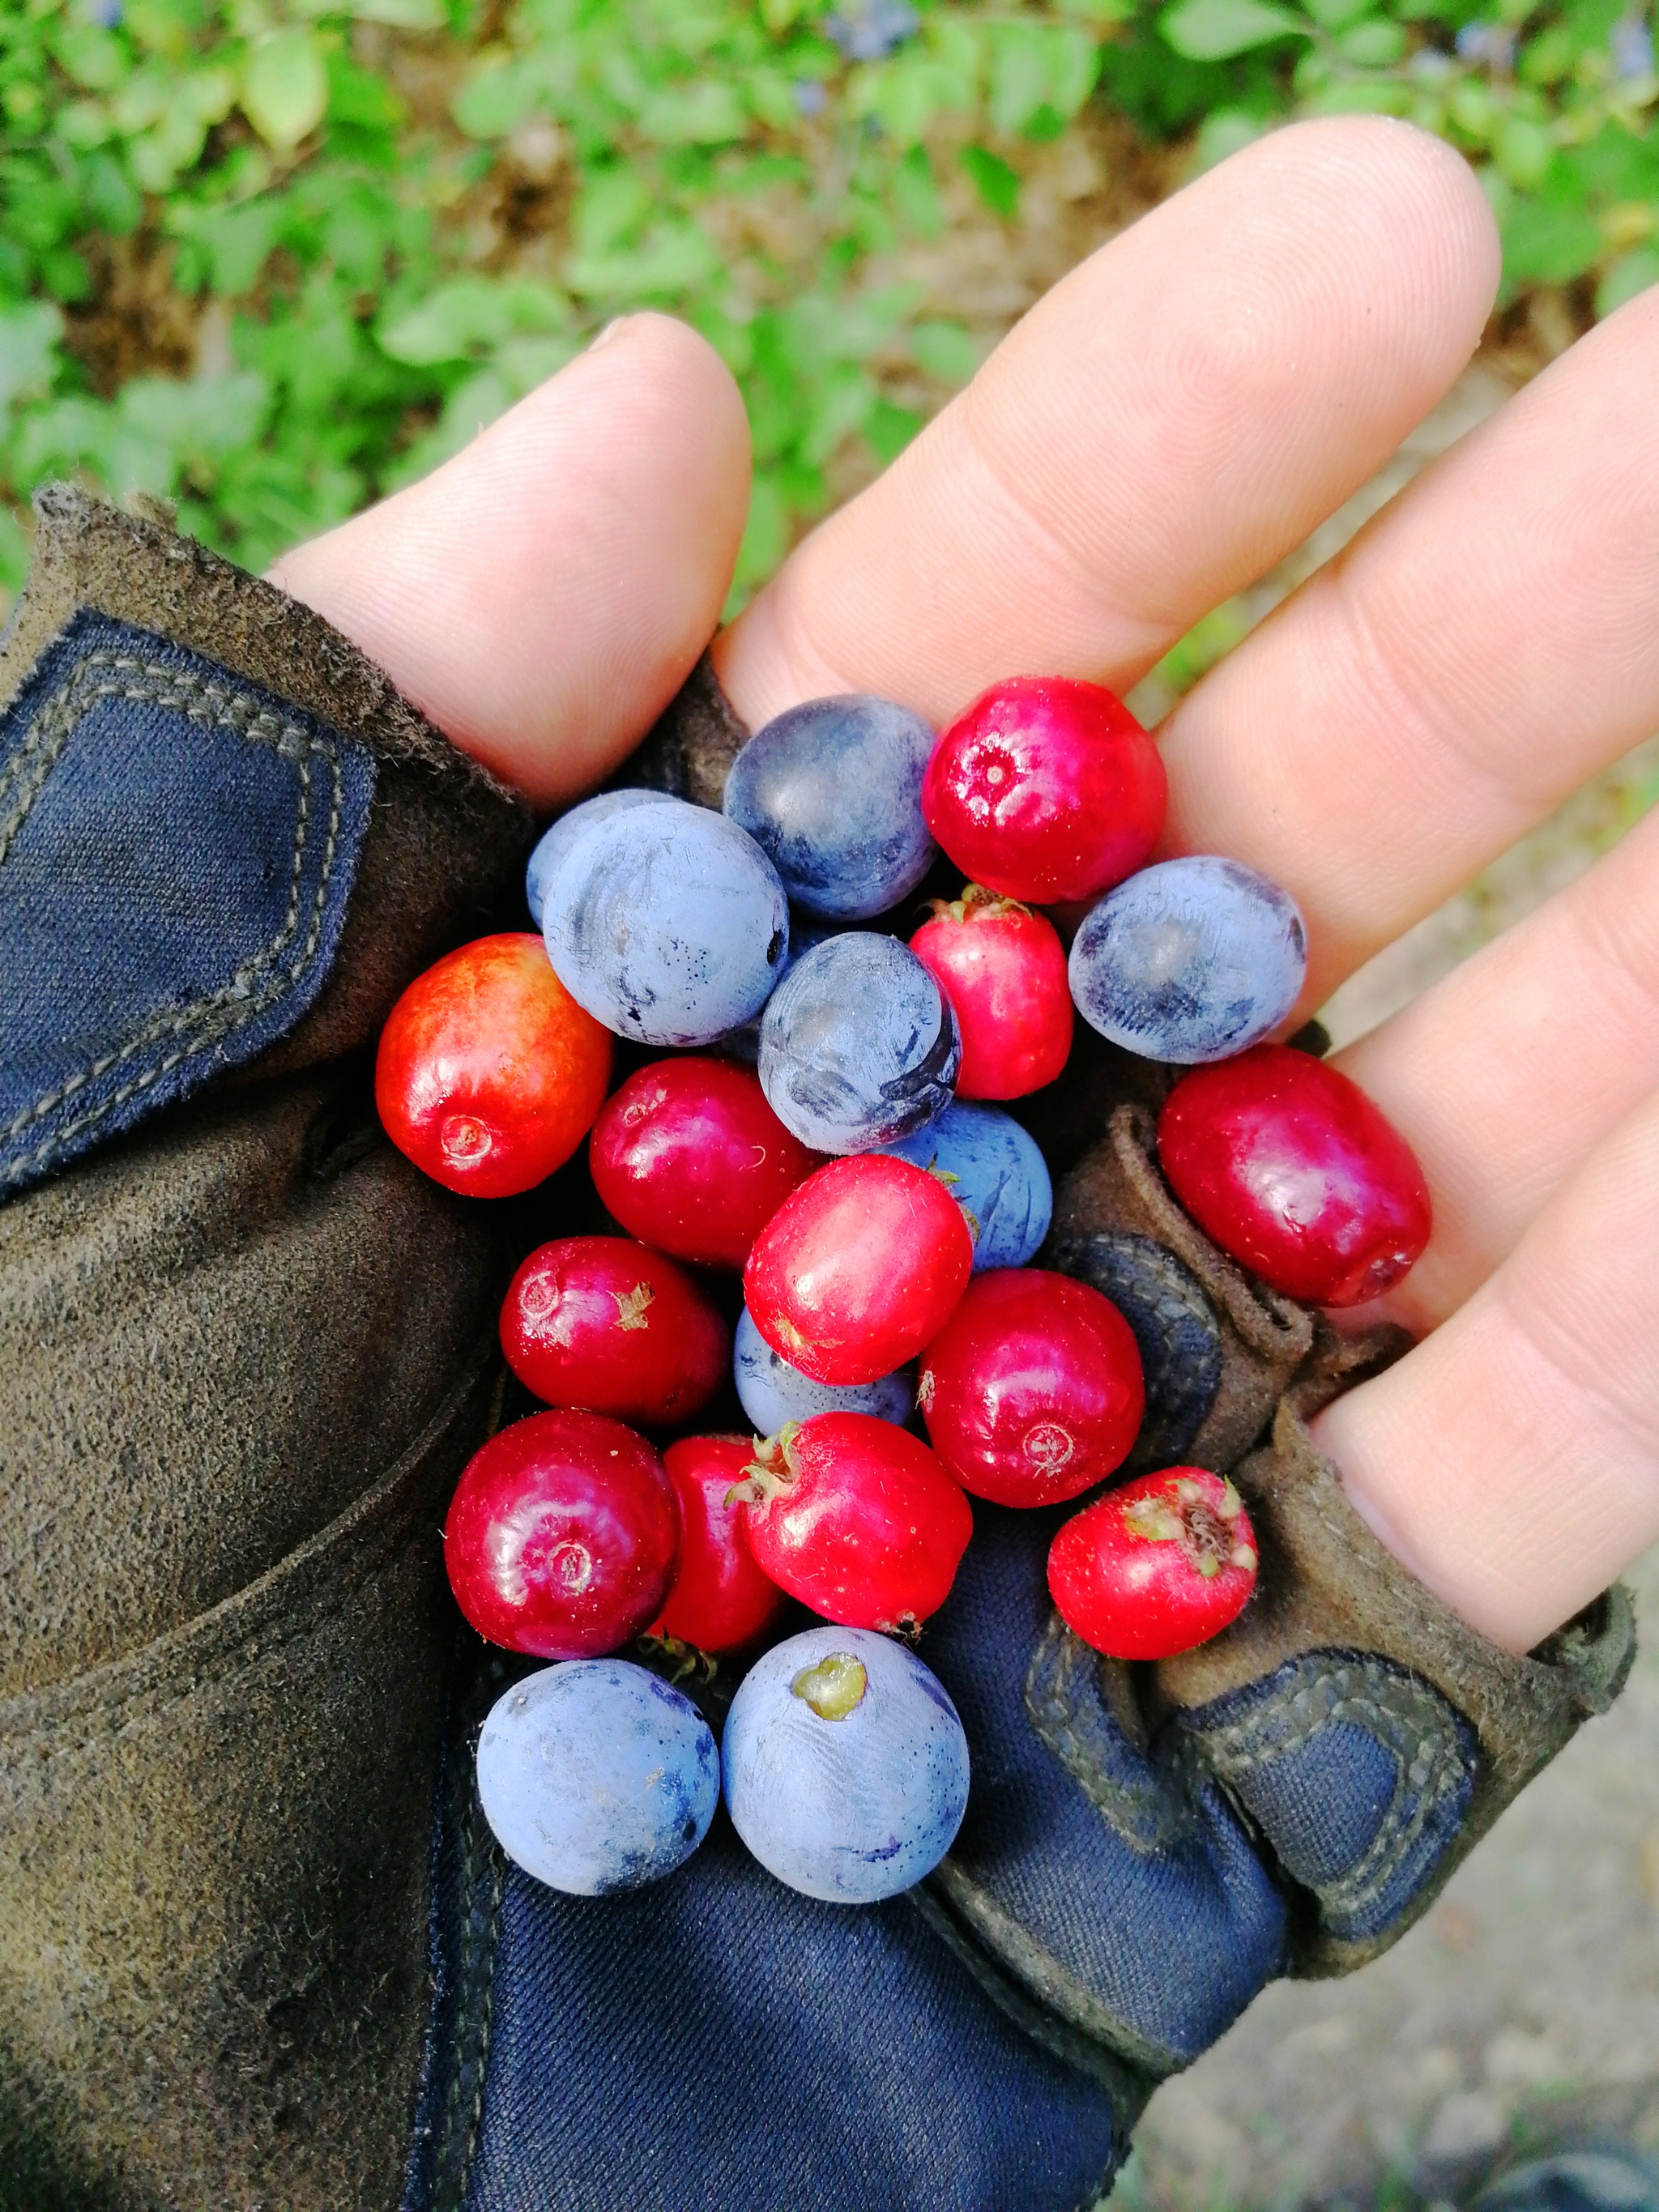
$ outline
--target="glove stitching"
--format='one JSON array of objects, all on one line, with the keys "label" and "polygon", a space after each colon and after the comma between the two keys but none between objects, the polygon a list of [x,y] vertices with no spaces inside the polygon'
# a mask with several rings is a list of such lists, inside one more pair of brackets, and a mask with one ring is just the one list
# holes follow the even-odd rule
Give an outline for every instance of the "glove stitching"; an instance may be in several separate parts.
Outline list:
[{"label": "glove stitching", "polygon": [[[1282,1707],[1206,1730],[1183,1722],[1183,1731],[1195,1737],[1204,1762],[1218,1781],[1231,1783],[1286,1753],[1301,1748],[1333,1725],[1358,1724],[1395,1757],[1396,1778],[1390,1803],[1370,1844],[1346,1873],[1314,1887],[1327,1911],[1356,1916],[1377,1899],[1426,1825],[1432,1810],[1461,1785],[1465,1771],[1456,1734],[1434,1694],[1415,1681],[1404,1681],[1364,1666],[1344,1665],[1317,1675],[1297,1692],[1291,1705],[1304,1717],[1286,1727]],[[1356,1675],[1374,1694],[1350,1692]],[[1316,1692],[1325,1700],[1320,1711],[1306,1710]]]},{"label": "glove stitching", "polygon": [[[1194,1817],[1188,1785],[1194,1765],[1193,1748],[1183,1733],[1164,1732],[1152,1758],[1141,1757],[1142,1773],[1114,1765],[1100,1756],[1091,1738],[1102,1707],[1095,1671],[1099,1660],[1054,1613],[1037,1647],[1025,1680],[1024,1703],[1037,1734],[1080,1787],[1091,1805],[1132,1848],[1149,1856],[1177,1842],[1190,1828]],[[1076,1687],[1081,1673],[1085,1689]]]},{"label": "glove stitching", "polygon": [[[463,1992],[457,2012],[454,2033],[455,2062],[446,2099],[431,2212],[457,2212],[465,2203],[481,2130],[485,2080],[492,2033],[495,1957],[506,1872],[504,1861],[482,1825],[474,1790],[461,1820],[462,1951],[458,1968]],[[482,1909],[477,1897],[481,1862],[489,1868],[489,1886]],[[463,2118],[465,2126],[458,2154],[454,2148]],[[477,1994],[477,2012],[470,2010],[469,1997]]]},{"label": "glove stitching", "polygon": [[[3,1134],[6,1141],[161,1036],[184,1041],[88,1113],[67,1124],[4,1170],[3,1180],[13,1182],[47,1164],[68,1143],[210,1044],[247,1025],[304,975],[320,936],[336,860],[344,787],[337,747],[332,742],[276,714],[252,696],[162,665],[107,653],[91,653],[34,718],[21,747],[0,776],[0,793],[19,782],[23,764],[34,755],[34,766],[10,816],[0,826],[0,865],[52,771],[70,733],[91,703],[113,696],[182,711],[193,721],[228,728],[251,741],[267,744],[297,765],[300,782],[288,911],[272,942],[241,965],[229,984],[181,1009],[167,1009],[112,1053],[100,1056],[15,1118]],[[312,756],[326,760],[331,781],[331,808],[310,925],[299,958],[255,992],[249,989],[252,979],[280,957],[300,925],[304,860],[310,831]]]}]

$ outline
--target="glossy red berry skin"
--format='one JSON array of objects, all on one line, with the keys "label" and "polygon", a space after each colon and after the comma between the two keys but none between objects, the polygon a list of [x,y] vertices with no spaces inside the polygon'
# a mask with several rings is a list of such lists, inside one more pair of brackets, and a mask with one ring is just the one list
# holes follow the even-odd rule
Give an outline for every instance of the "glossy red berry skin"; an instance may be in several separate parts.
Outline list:
[{"label": "glossy red berry skin", "polygon": [[776,1352],[815,1381],[833,1385],[872,1382],[907,1363],[939,1332],[964,1291],[972,1270],[973,1239],[960,1207],[939,1179],[903,1160],[866,1153],[836,1159],[807,1178],[778,1211],[755,1243],[744,1275],[744,1302],[758,1331]]},{"label": "glossy red berry skin", "polygon": [[1225,1628],[1242,1612],[1255,1585],[1259,1563],[1255,1535],[1237,1492],[1222,1478],[1200,1468],[1181,1467],[1144,1477],[1116,1489],[1062,1526],[1051,1544],[1048,1571],[1049,1590],[1065,1621],[1081,1639],[1109,1657],[1153,1661],[1194,1649]]},{"label": "glossy red berry skin", "polygon": [[830,1412],[790,1427],[757,1448],[751,1460],[757,1498],[749,1509],[749,1534],[757,1560],[775,1583],[823,1616],[842,1626],[892,1632],[910,1628],[933,1613],[948,1594],[973,1528],[967,1498],[932,1450],[902,1428],[866,1414]]},{"label": "glossy red berry skin", "polygon": [[583,1411],[538,1413],[501,1430],[476,1454],[462,1474],[444,1527],[445,1560],[452,1588],[466,1620],[489,1641],[550,1660],[594,1657],[615,1650],[640,1633],[657,1613],[673,1580],[680,1538],[680,1510],[673,1485],[658,1454],[644,1439],[618,1423]]},{"label": "glossy red berry skin", "polygon": [[664,1608],[647,1632],[672,1638],[711,1655],[742,1650],[770,1627],[787,1603],[787,1595],[763,1571],[755,1559],[747,1532],[748,1468],[755,1455],[755,1440],[747,1437],[708,1436],[682,1438],[668,1445],[662,1457],[679,1502],[683,1530],[677,1577]]},{"label": "glossy red berry skin", "polygon": [[1425,1248],[1432,1225],[1430,1195],[1419,1165],[1404,1139],[1362,1091],[1341,1073],[1305,1053],[1265,1044],[1187,1075],[1170,1091],[1158,1123],[1158,1150],[1162,1170],[1182,1205],[1215,1243],[1275,1290],[1307,1303],[1344,1307],[1376,1297],[1401,1279]]},{"label": "glossy red berry skin", "polygon": [[968,878],[1011,897],[1042,904],[1092,897],[1139,869],[1150,857],[1163,824],[1168,781],[1154,740],[1113,694],[1097,685],[1060,678],[1015,678],[992,687],[942,734],[929,760],[921,795],[923,815],[936,841]]},{"label": "glossy red berry skin", "polygon": [[595,1187],[606,1210],[629,1233],[683,1261],[741,1271],[760,1228],[823,1158],[797,1140],[774,1113],[752,1069],[706,1056],[659,1060],[634,1073],[606,1102],[593,1128],[588,1157]]},{"label": "glossy red berry skin", "polygon": [[963,1048],[955,1091],[961,1097],[996,1101],[1024,1096],[1059,1078],[1073,1042],[1073,1013],[1065,951],[1052,924],[1022,905],[971,884],[954,902],[934,902],[933,915],[910,939],[910,947],[933,975],[956,1012]]},{"label": "glossy red berry skin", "polygon": [[556,1239],[534,1251],[514,1274],[501,1313],[501,1340],[509,1366],[531,1391],[546,1402],[658,1427],[689,1420],[705,1405],[729,1373],[731,1333],[724,1318],[702,1289],[675,1262],[629,1238],[589,1236]]},{"label": "glossy red berry skin", "polygon": [[1075,1497],[1115,1472],[1133,1444],[1145,1408],[1144,1381],[1139,1348],[1127,1323],[1107,1297],[1087,1285],[1047,1269],[991,1269],[974,1278],[950,1320],[923,1355],[917,1393],[931,1442],[947,1468],[970,1493],[1010,1507],[1041,1507]]},{"label": "glossy red berry skin", "polygon": [[392,1141],[427,1174],[452,1189],[486,1199],[517,1194],[541,1182],[574,1154],[605,1100],[613,1060],[610,1035],[569,996],[551,968],[541,937],[527,932],[482,938],[451,953],[414,981],[397,1001],[380,1036],[375,1076],[376,1106]]}]

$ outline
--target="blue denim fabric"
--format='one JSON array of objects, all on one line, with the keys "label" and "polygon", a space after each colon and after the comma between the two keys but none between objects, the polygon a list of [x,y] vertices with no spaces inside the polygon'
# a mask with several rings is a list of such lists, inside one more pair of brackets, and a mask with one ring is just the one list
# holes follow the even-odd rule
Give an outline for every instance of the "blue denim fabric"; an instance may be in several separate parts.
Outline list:
[{"label": "blue denim fabric", "polygon": [[48,649],[0,722],[0,1194],[19,1188],[193,1090],[220,1068],[251,1059],[293,1026],[323,987],[343,926],[375,781],[371,753],[204,659],[137,629],[82,611]]}]

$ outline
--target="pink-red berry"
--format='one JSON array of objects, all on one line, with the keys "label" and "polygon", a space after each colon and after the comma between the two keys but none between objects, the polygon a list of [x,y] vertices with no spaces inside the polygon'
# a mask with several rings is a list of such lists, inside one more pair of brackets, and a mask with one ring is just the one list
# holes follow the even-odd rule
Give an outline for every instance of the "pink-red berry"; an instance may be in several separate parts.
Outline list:
[{"label": "pink-red berry", "polygon": [[641,1632],[659,1612],[673,1578],[680,1536],[680,1510],[673,1486],[659,1456],[644,1439],[621,1424],[586,1412],[559,1411],[536,1414],[501,1430],[479,1449],[463,1473],[444,1527],[445,1561],[453,1590],[465,1618],[487,1640],[550,1660],[590,1658],[613,1651]]},{"label": "pink-red berry", "polygon": [[573,1155],[599,1110],[611,1076],[612,1045],[609,1034],[569,996],[550,966],[541,938],[527,932],[483,937],[451,953],[411,982],[394,1006],[380,1040],[375,1080],[376,1104],[391,1139],[423,1171],[451,1189],[488,1199],[516,1194],[539,1183]]},{"label": "pink-red berry", "polygon": [[1065,949],[1051,923],[1018,902],[970,883],[956,902],[933,902],[933,917],[913,935],[909,945],[951,1000],[962,1036],[962,1058],[955,1090],[960,1098],[997,1100],[1022,1097],[1056,1079],[1065,1066],[1073,1038],[1073,1014]]},{"label": "pink-red berry", "polygon": [[797,1188],[757,1237],[744,1275],[745,1304],[757,1330],[781,1357],[817,1382],[838,1385],[872,1382],[906,1364],[939,1331],[960,1297],[972,1271],[974,1244],[962,1210],[939,1179],[902,1159],[865,1153],[831,1161]]},{"label": "pink-red berry", "polygon": [[1082,1640],[1108,1656],[1127,1660],[1156,1660],[1191,1650],[1221,1632],[1241,1613],[1256,1583],[1259,1558],[1254,1532],[1237,1492],[1226,1480],[1202,1468],[1182,1467],[1139,1479],[1109,1494],[1062,1526],[1051,1544],[1048,1572],[1050,1592],[1064,1620]]},{"label": "pink-red berry", "polygon": [[913,1628],[936,1610],[947,1595],[973,1529],[967,1498],[931,1449],[901,1428],[866,1414],[830,1412],[785,1430],[756,1448],[750,1469],[755,1496],[749,1508],[749,1535],[757,1560],[774,1582],[824,1617],[842,1626],[894,1632]]},{"label": "pink-red berry", "polygon": [[1161,829],[1167,801],[1166,775],[1154,740],[1116,697],[1101,686],[1061,678],[1015,678],[992,687],[942,734],[930,758],[922,788],[922,811],[933,835],[952,861],[976,883],[1016,899],[1047,903],[1092,897],[1131,874],[1149,859]]},{"label": "pink-red berry", "polygon": [[1006,1505],[1033,1508],[1077,1497],[1116,1469],[1133,1444],[1146,1405],[1142,1367],[1136,1340],[1121,1313],[1101,1292],[1069,1277],[1039,1268],[992,1270],[975,1277],[950,1320],[923,1355],[917,1395],[934,1449],[969,1492]]},{"label": "pink-red berry", "polygon": [[501,1340],[509,1366],[531,1391],[549,1404],[584,1409],[652,1426],[689,1420],[706,1404],[729,1373],[731,1333],[724,1318],[704,1291],[674,1261],[629,1238],[586,1236],[556,1239],[534,1251],[514,1274],[501,1313]]},{"label": "pink-red berry", "polygon": [[683,1530],[678,1573],[665,1605],[648,1632],[674,1638],[711,1655],[739,1650],[755,1641],[775,1620],[787,1601],[786,1594],[760,1569],[747,1534],[748,1469],[755,1453],[754,1440],[746,1437],[710,1436],[682,1438],[668,1446],[662,1457],[679,1502]]},{"label": "pink-red berry", "polygon": [[1405,1275],[1428,1243],[1433,1220],[1429,1194],[1420,1167],[1402,1136],[1358,1087],[1340,1072],[1307,1054],[1276,1045],[1265,1045],[1187,1075],[1170,1091],[1158,1121],[1158,1152],[1164,1173],[1182,1206],[1214,1243],[1275,1290],[1301,1300],[1334,1307],[1359,1304],[1381,1294]]},{"label": "pink-red berry", "polygon": [[656,1061],[629,1076],[605,1103],[593,1127],[589,1162],[596,1189],[608,1212],[629,1233],[683,1261],[740,1271],[757,1234],[787,1195],[822,1160],[790,1133],[769,1105],[753,1070],[710,1057],[688,1056]]}]

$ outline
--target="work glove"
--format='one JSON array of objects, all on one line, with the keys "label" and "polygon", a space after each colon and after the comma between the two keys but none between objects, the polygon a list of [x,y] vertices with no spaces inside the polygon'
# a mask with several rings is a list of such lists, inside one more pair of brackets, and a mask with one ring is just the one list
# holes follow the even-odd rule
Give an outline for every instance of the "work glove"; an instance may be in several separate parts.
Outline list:
[{"label": "work glove", "polygon": [[[502,1403],[494,1322],[507,1267],[526,1238],[592,1218],[575,1168],[519,1208],[452,1199],[391,1151],[371,1110],[371,1047],[397,993],[448,945],[521,920],[524,810],[431,728],[325,623],[163,529],[59,489],[43,497],[34,566],[0,659],[0,1424],[6,1564],[0,1607],[0,2169],[18,2207],[283,2206],[284,2212],[1071,2212],[1107,2187],[1155,2081],[1197,2055],[1274,1975],[1358,1964],[1421,1911],[1475,1834],[1622,1680],[1632,1650],[1628,1602],[1615,1590],[1527,1661],[1486,1646],[1404,1575],[1353,1516],[1302,1422],[1389,1344],[1347,1346],[1232,1269],[1174,1206],[1142,1139],[1160,1078],[1086,1044],[1033,1119],[1064,1169],[1051,1260],[1109,1286],[1140,1341],[1151,1384],[1146,1454],[1234,1468],[1263,1550],[1259,1593],[1232,1630],[1188,1658],[1131,1668],[1097,1660],[1054,1620],[1043,1565],[1061,1515],[975,1507],[976,1537],[921,1648],[960,1709],[974,1760],[969,1813],[949,1858],[922,1888],[875,1908],[829,1907],[783,1889],[744,1855],[726,1820],[669,1881],[622,1898],[564,1898],[507,1863],[482,1820],[471,1760],[483,1712],[526,1665],[459,1626],[443,1583],[440,1530],[448,1492]],[[744,733],[705,664],[623,776],[712,804]],[[691,1685],[717,1716],[728,1675]]]}]

